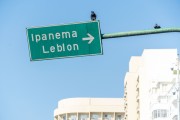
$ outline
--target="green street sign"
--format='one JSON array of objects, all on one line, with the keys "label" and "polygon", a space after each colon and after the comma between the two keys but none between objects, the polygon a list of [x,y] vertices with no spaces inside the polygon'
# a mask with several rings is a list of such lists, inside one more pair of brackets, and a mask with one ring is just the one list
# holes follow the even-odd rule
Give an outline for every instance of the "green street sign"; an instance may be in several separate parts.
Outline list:
[{"label": "green street sign", "polygon": [[68,57],[72,57],[89,55],[93,55],[102,54],[102,50],[101,37],[99,21],[89,21],[91,22],[78,23],[59,25],[49,26],[37,27],[27,28],[27,35],[29,46],[30,58],[32,61],[48,59],[63,58]]}]

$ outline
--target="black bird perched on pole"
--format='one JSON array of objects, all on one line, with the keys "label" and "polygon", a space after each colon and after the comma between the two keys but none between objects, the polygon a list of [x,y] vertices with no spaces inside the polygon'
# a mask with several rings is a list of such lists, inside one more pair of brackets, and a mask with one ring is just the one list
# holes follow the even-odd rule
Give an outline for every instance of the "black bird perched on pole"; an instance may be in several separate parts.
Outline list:
[{"label": "black bird perched on pole", "polygon": [[162,27],[157,24],[155,24],[154,29],[160,29]]},{"label": "black bird perched on pole", "polygon": [[94,11],[91,11],[91,20],[94,21],[96,20],[96,15]]}]

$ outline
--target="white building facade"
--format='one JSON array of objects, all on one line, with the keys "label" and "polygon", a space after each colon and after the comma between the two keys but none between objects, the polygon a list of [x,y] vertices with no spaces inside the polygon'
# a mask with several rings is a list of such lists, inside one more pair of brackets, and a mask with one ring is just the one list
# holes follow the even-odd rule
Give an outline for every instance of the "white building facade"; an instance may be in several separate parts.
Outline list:
[{"label": "white building facade", "polygon": [[54,120],[180,120],[179,118],[180,110],[179,112],[180,102],[180,70],[180,66],[179,59],[177,53],[177,49],[146,49],[141,56],[135,56],[131,57],[129,64],[129,71],[126,73],[124,81],[124,98],[75,98],[65,99],[58,102],[58,108],[54,110]]},{"label": "white building facade", "polygon": [[65,99],[58,102],[58,108],[54,110],[54,120],[124,120],[124,99],[122,98],[68,98],[70,99]]},{"label": "white building facade", "polygon": [[[125,102],[125,120],[133,120],[131,119],[138,120],[178,120],[177,118],[178,112],[178,88],[177,84],[178,78],[174,73],[175,70],[172,70],[173,64],[177,64],[177,50],[175,49],[150,49],[148,50],[144,50],[142,56],[137,56],[131,57],[131,59],[129,65],[129,70],[126,74],[124,82],[124,86],[125,90],[124,94]],[[176,89],[175,93],[174,94],[174,89]]]}]

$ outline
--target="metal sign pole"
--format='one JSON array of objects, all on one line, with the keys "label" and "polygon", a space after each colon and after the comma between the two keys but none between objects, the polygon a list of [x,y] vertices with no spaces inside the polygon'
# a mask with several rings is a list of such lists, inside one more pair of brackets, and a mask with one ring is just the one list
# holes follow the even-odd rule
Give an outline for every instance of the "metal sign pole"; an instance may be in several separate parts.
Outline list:
[{"label": "metal sign pole", "polygon": [[114,38],[121,37],[136,36],[142,35],[155,34],[161,33],[176,32],[180,32],[180,28],[163,28],[159,29],[147,30],[134,31],[128,32],[119,32],[115,33],[103,34],[101,35],[102,39]]}]

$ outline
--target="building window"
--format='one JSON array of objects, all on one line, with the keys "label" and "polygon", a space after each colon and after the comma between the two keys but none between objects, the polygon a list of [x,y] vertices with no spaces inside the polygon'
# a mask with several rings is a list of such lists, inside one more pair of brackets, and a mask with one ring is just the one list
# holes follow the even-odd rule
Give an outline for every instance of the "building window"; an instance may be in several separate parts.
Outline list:
[{"label": "building window", "polygon": [[115,120],[121,120],[122,116],[121,118],[121,115],[117,115]]},{"label": "building window", "polygon": [[152,117],[153,119],[158,118],[166,118],[167,116],[167,110],[163,109],[157,109],[159,110],[154,110],[152,113]]},{"label": "building window", "polygon": [[88,119],[88,115],[86,114],[81,114],[80,116],[80,120],[87,120]]},{"label": "building window", "polygon": [[162,84],[162,90],[164,93],[167,89],[167,84]]},{"label": "building window", "polygon": [[76,115],[72,114],[73,115],[69,115],[69,120],[76,120]]},{"label": "building window", "polygon": [[152,94],[156,94],[157,93],[157,89],[156,88],[152,88]]},{"label": "building window", "polygon": [[113,115],[106,113],[106,115],[105,113],[103,117],[104,119],[105,120],[111,120],[112,116]]},{"label": "building window", "polygon": [[64,120],[66,120],[66,115],[63,115],[62,118]]},{"label": "building window", "polygon": [[91,116],[91,120],[98,120],[100,117],[101,116],[97,113],[93,113]]},{"label": "building window", "polygon": [[161,110],[161,116],[163,117],[167,117],[167,110]]},{"label": "building window", "polygon": [[157,112],[158,116],[156,117],[160,118],[161,114],[160,116],[161,112],[161,110],[157,110]]},{"label": "building window", "polygon": [[157,110],[154,110],[152,114],[153,118],[157,118]]}]

